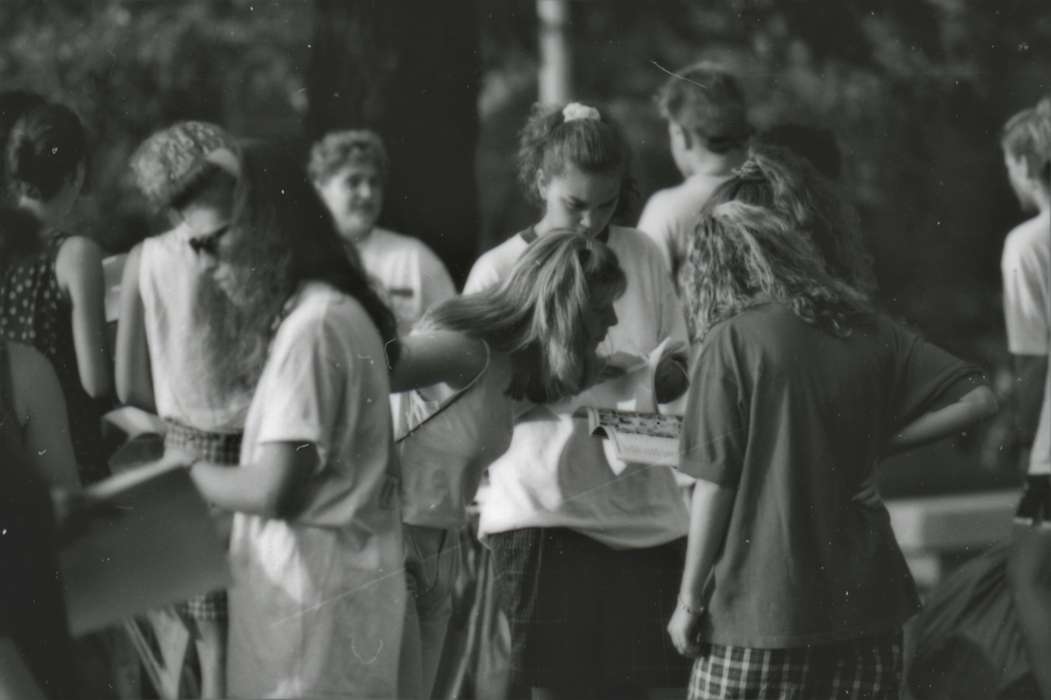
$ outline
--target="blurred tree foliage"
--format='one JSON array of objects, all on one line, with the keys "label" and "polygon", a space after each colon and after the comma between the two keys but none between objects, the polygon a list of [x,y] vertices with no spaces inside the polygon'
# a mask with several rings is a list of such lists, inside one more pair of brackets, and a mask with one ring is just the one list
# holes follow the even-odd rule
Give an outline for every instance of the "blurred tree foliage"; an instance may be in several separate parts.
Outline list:
[{"label": "blurred tree foliage", "polygon": [[307,135],[314,140],[329,131],[353,128],[370,128],[382,136],[391,161],[380,224],[422,239],[443,257],[454,280],[464,280],[477,253],[478,205],[474,170],[479,120],[477,107],[480,66],[475,0],[448,0],[440,3],[411,0],[315,0],[316,31],[308,77]]},{"label": "blurred tree foliage", "polygon": [[89,195],[84,200],[81,214],[86,226],[109,250],[122,250],[145,234],[147,225],[143,206],[127,183],[127,158],[140,140],[154,130],[177,119],[196,118],[216,121],[247,137],[298,134],[306,101],[304,78],[313,18],[310,0],[197,0],[189,3],[152,0],[5,0],[0,5],[0,86],[34,90],[76,108],[89,131],[93,150],[89,176]]},{"label": "blurred tree foliage", "polygon": [[[822,126],[835,132],[845,157],[842,188],[858,207],[877,262],[885,304],[938,342],[994,370],[1002,382],[1006,365],[1000,306],[998,258],[1004,234],[1022,218],[1004,178],[997,131],[1009,115],[1051,91],[1051,16],[1042,0],[657,0],[570,0],[576,96],[607,103],[624,124],[636,150],[636,172],[643,196],[678,179],[666,150],[666,132],[650,100],[668,70],[708,57],[724,61],[738,73],[750,98],[752,119],[759,129],[787,121]],[[95,202],[86,217],[104,243],[116,250],[143,234],[146,227],[139,202],[125,183],[126,157],[141,137],[176,118],[212,118],[247,136],[301,136],[307,108],[306,78],[316,23],[324,23],[310,0],[6,0],[0,4],[0,81],[4,88],[31,88],[75,106],[91,130],[96,147],[90,175]],[[482,128],[476,160],[481,222],[479,248],[489,247],[534,217],[514,181],[515,137],[536,97],[537,33],[535,0],[476,0],[483,79],[478,109]],[[999,446],[995,432],[985,434],[986,462],[996,463]],[[425,133],[432,120],[420,113],[417,127]]]}]

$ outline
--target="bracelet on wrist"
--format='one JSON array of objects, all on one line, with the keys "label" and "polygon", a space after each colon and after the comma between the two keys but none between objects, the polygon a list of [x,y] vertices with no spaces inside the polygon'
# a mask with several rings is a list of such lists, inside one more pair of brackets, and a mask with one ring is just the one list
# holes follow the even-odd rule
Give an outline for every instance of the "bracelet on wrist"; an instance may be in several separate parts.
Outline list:
[{"label": "bracelet on wrist", "polygon": [[698,616],[702,615],[705,609],[704,606],[692,606],[685,602],[680,595],[678,598],[678,604],[683,610],[691,615]]}]

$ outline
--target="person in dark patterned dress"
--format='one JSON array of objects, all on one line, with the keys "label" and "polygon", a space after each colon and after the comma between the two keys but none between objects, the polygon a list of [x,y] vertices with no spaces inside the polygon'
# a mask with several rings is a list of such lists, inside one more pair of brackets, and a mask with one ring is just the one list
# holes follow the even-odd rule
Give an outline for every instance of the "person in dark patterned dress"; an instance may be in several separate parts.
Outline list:
[{"label": "person in dark patterned dress", "polygon": [[36,347],[53,364],[65,396],[74,451],[84,483],[96,481],[107,473],[101,442],[100,417],[112,392],[112,373],[106,336],[102,255],[99,245],[87,237],[69,234],[62,227],[79,195],[84,177],[87,139],[79,119],[67,108],[50,103],[29,108],[13,125],[4,155],[8,184],[18,206],[40,221],[44,245],[37,252],[15,257],[0,270],[0,336]]}]

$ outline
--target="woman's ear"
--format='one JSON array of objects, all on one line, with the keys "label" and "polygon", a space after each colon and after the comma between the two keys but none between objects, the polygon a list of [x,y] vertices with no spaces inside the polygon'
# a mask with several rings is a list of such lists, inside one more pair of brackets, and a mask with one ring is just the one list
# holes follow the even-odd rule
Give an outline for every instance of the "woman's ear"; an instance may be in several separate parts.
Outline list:
[{"label": "woman's ear", "polygon": [[535,185],[539,196],[542,200],[546,198],[547,179],[542,169],[538,168],[536,172]]},{"label": "woman's ear", "polygon": [[688,130],[674,122],[670,122],[669,127],[671,137],[682,150],[687,151],[692,147],[692,140],[691,135]]}]

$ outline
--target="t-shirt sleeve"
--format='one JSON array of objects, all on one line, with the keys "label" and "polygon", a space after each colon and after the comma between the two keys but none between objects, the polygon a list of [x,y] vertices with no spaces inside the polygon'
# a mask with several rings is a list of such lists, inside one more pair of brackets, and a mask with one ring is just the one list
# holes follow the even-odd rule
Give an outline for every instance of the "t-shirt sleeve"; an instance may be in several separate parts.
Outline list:
[{"label": "t-shirt sleeve", "polygon": [[676,293],[669,277],[665,274],[660,274],[659,279],[661,306],[661,338],[670,338],[683,344],[688,344],[688,334],[683,306]]},{"label": "t-shirt sleeve", "polygon": [[988,380],[983,370],[975,365],[966,362],[911,332],[895,325],[892,331],[895,335],[896,358],[894,390],[891,402],[891,423],[896,429],[925,413],[951,404],[977,387],[988,384]]},{"label": "t-shirt sleeve", "polygon": [[1049,340],[1051,336],[1051,320],[1047,316],[1051,301],[1048,297],[1051,292],[1051,271],[1044,269],[1039,256],[1027,254],[1027,248],[1015,244],[1009,239],[1005,246],[1001,263],[1003,279],[1003,301],[1009,352],[1014,354],[1045,355],[1049,352]]},{"label": "t-shirt sleeve", "polygon": [[683,344],[688,344],[688,335],[683,306],[679,299],[667,268],[661,264],[659,256],[655,253],[659,247],[643,236],[640,241],[645,250],[640,251],[640,257],[649,262],[645,269],[649,278],[648,283],[658,306],[659,320],[658,341],[663,341],[666,337]]},{"label": "t-shirt sleeve", "polygon": [[483,291],[495,285],[498,281],[497,275],[488,255],[482,255],[475,263],[472,267],[464,286],[463,293],[468,294],[475,293]]},{"label": "t-shirt sleeve", "polygon": [[691,369],[686,411],[680,441],[680,471],[690,476],[725,486],[735,487],[740,480],[747,440],[746,401],[742,391],[742,382],[737,367],[731,334],[725,328],[713,330],[695,358]]},{"label": "t-shirt sleeve", "polygon": [[423,312],[436,305],[456,295],[456,290],[448,271],[438,256],[429,249],[424,247],[419,257],[420,275],[421,310]]},{"label": "t-shirt sleeve", "polygon": [[318,452],[321,466],[325,463],[332,444],[336,417],[341,416],[344,421],[350,420],[343,409],[342,402],[349,374],[354,378],[356,361],[369,361],[358,357],[340,341],[340,334],[331,319],[319,319],[317,323],[299,329],[293,338],[283,337],[275,344],[260,388],[265,398],[257,436],[258,443],[285,442],[314,444]]}]

